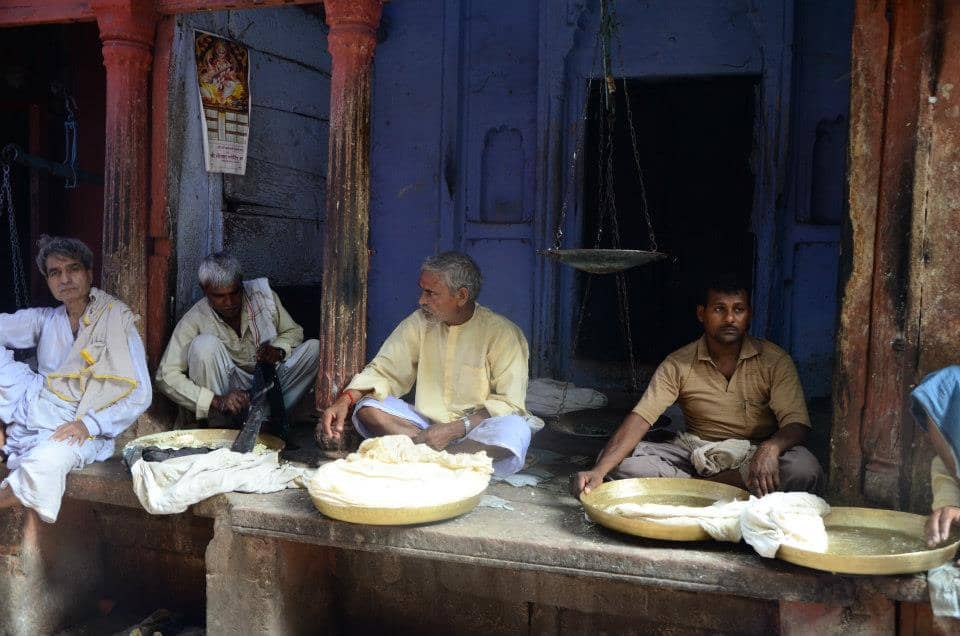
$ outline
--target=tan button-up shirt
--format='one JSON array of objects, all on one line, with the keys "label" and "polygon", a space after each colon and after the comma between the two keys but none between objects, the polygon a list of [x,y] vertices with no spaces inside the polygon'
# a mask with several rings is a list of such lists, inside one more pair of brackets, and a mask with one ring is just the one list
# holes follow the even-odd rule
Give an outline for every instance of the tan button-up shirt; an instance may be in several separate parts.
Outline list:
[{"label": "tan button-up shirt", "polygon": [[728,382],[710,357],[704,337],[672,353],[659,365],[645,393],[633,410],[651,424],[674,402],[678,403],[686,419],[687,431],[707,440],[746,439],[757,442],[769,438],[781,427],[793,423],[811,426],[799,378],[790,356],[773,343],[748,336],[744,340],[735,372]]},{"label": "tan button-up shirt", "polygon": [[955,475],[952,475],[944,463],[939,456],[935,456],[931,465],[931,484],[933,496],[932,509],[935,510],[945,506],[960,506],[960,485]]},{"label": "tan button-up shirt", "polygon": [[[228,354],[237,366],[249,372],[253,372],[256,362],[256,352],[260,344],[256,342],[250,319],[248,303],[243,303],[240,335],[219,317],[204,297],[185,313],[175,328],[156,373],[157,387],[179,405],[192,410],[198,419],[207,418],[214,394],[210,389],[198,385],[187,376],[188,364],[187,355],[192,342],[199,334],[210,334],[216,336],[224,345]],[[270,345],[283,350],[286,357],[303,342],[303,329],[295,322],[282,305],[276,293],[271,292],[278,313],[272,318],[278,335],[271,340]]]},{"label": "tan button-up shirt", "polygon": [[508,319],[477,304],[473,316],[465,323],[453,326],[429,320],[418,310],[402,321],[385,341],[375,358],[350,382],[347,388],[362,391],[372,391],[372,396],[381,401],[388,396],[402,397],[416,384],[415,409],[434,422],[448,422],[461,416],[467,411],[485,407],[492,417],[513,414],[526,415],[524,404],[528,379],[528,346],[522,331]]}]

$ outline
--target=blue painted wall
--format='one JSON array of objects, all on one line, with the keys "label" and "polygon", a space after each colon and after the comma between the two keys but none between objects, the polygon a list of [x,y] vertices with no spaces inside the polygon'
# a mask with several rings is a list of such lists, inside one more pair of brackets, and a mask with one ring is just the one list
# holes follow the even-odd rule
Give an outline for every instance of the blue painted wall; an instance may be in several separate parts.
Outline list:
[{"label": "blue painted wall", "polygon": [[[532,345],[534,372],[577,377],[578,369],[569,352],[575,302],[571,272],[545,262],[535,251],[550,245],[564,187],[578,188],[582,167],[570,161],[586,78],[592,74],[599,2],[548,0],[507,3],[491,0],[425,0],[414,3],[395,2],[385,5],[386,40],[378,45],[375,62],[373,116],[369,346],[371,354],[403,316],[415,307],[417,266],[423,257],[443,249],[465,249],[483,267],[486,284],[480,301],[509,316],[523,328]],[[757,239],[754,333],[777,340],[795,355],[810,395],[829,394],[836,306],[838,221],[843,208],[851,3],[830,1],[652,0],[642,2],[622,0],[616,4],[623,32],[623,50],[615,57],[620,73],[637,78],[743,74],[759,76],[753,171],[756,178],[752,227]],[[578,246],[581,221],[576,191],[568,218],[566,246]]]}]

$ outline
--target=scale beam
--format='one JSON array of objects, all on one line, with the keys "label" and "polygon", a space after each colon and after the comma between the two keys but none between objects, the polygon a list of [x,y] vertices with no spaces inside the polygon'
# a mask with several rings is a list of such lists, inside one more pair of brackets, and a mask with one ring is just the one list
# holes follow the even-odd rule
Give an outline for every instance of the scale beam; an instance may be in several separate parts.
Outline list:
[{"label": "scale beam", "polygon": [[4,146],[0,154],[0,162],[9,164],[16,163],[31,169],[45,170],[58,177],[69,180],[76,178],[77,181],[98,185],[103,185],[103,176],[80,170],[75,171],[70,166],[25,153],[18,145],[11,143]]}]

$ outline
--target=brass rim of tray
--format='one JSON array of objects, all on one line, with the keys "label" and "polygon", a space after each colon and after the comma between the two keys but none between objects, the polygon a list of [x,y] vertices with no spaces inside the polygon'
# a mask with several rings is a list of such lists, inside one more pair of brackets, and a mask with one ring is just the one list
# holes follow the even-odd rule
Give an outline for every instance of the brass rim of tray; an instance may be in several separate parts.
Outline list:
[{"label": "brass rim of tray", "polygon": [[[888,555],[844,555],[814,552],[795,547],[784,545],[778,550],[776,557],[787,562],[815,569],[846,574],[871,574],[875,575],[915,573],[928,570],[948,562],[956,552],[960,541],[956,536],[951,536],[951,542],[940,547],[921,551]],[[888,530],[913,536],[925,542],[924,525],[927,518],[917,514],[888,510],[853,507],[832,507],[830,514],[823,518],[829,536],[831,527],[856,527]]]},{"label": "brass rim of tray", "polygon": [[[239,430],[231,429],[181,429],[150,434],[134,439],[126,445],[124,449],[136,447],[144,448],[150,446],[161,445],[180,435],[188,434],[193,436],[198,443],[195,447],[229,447],[233,442],[239,433]],[[266,433],[258,434],[257,442],[264,444],[268,449],[278,451],[283,449],[285,445],[284,441],[277,437]]]},{"label": "brass rim of tray", "polygon": [[725,484],[697,479],[661,478],[635,478],[607,482],[587,494],[581,494],[580,499],[589,518],[599,524],[614,530],[639,537],[675,541],[696,541],[709,540],[710,536],[697,524],[679,525],[669,525],[647,520],[629,518],[603,512],[606,507],[614,503],[633,501],[641,502],[645,497],[654,496],[701,497],[715,501],[745,500],[749,498],[749,493],[739,488]]},{"label": "brass rim of tray", "polygon": [[311,498],[319,511],[326,516],[338,520],[357,524],[376,525],[409,525],[433,522],[453,518],[471,511],[478,505],[483,493],[482,492],[468,498],[441,505],[412,508],[393,508],[346,506],[332,504],[317,497],[310,493]]}]

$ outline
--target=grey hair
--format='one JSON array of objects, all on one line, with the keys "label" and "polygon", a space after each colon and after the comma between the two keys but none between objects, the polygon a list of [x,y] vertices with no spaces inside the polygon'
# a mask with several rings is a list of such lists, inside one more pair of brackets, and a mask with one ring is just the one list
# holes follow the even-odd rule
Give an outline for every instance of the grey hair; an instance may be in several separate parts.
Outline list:
[{"label": "grey hair", "polygon": [[475,261],[464,253],[453,251],[448,251],[435,256],[428,257],[421,266],[421,272],[427,271],[438,275],[453,292],[464,287],[467,291],[469,301],[475,301],[479,295],[482,284],[482,275]]},{"label": "grey hair", "polygon": [[52,236],[44,234],[37,240],[38,253],[36,259],[36,264],[43,276],[47,277],[47,259],[51,256],[58,256],[79,261],[87,270],[91,270],[93,266],[93,254],[90,248],[80,240],[66,237]]},{"label": "grey hair", "polygon": [[238,260],[227,252],[218,252],[209,255],[202,260],[198,270],[198,276],[199,282],[202,287],[224,288],[229,287],[241,281],[243,276],[242,268]]}]

